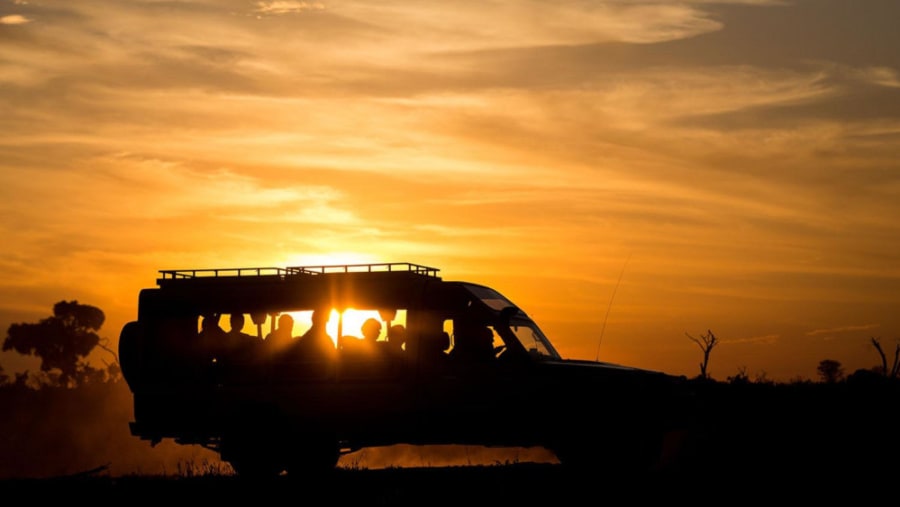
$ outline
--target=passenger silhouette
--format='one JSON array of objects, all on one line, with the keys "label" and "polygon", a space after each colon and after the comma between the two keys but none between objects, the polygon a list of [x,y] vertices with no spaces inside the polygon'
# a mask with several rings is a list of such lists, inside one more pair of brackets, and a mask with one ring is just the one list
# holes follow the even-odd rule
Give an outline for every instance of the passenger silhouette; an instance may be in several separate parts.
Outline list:
[{"label": "passenger silhouette", "polygon": [[189,359],[189,367],[190,375],[197,375],[199,380],[206,382],[216,382],[215,378],[220,372],[218,361],[225,351],[225,331],[219,326],[220,314],[210,313],[201,316],[200,328],[195,345],[191,347]]},{"label": "passenger silhouette", "polygon": [[483,361],[494,359],[493,338],[493,333],[489,327],[469,321],[462,321],[458,326],[454,333],[454,341],[453,348],[450,352],[450,357],[457,361],[463,362],[474,361]]},{"label": "passenger silhouette", "polygon": [[245,323],[245,316],[241,313],[232,313],[229,320],[230,324],[230,329],[226,334],[227,358],[232,361],[243,362],[254,360],[258,355],[260,346],[262,342],[255,336],[243,332],[243,328]]},{"label": "passenger silhouette", "polygon": [[416,353],[419,361],[434,373],[440,374],[447,368],[449,356],[446,352],[450,345],[450,338],[448,333],[444,331],[434,331],[436,332],[424,333],[418,339],[418,350]]},{"label": "passenger silhouette", "polygon": [[265,339],[265,343],[266,347],[270,353],[282,353],[286,348],[292,344],[293,338],[292,334],[294,322],[293,318],[290,314],[284,313],[279,316],[277,328],[268,334]]},{"label": "passenger silhouette", "polygon": [[387,332],[387,342],[389,350],[396,353],[402,352],[406,338],[406,328],[401,324],[395,324],[390,327]]},{"label": "passenger silhouette", "polygon": [[374,344],[380,336],[382,328],[382,324],[377,319],[369,318],[362,324],[361,329],[362,334],[365,341],[370,344]]},{"label": "passenger silhouette", "polygon": [[244,374],[250,371],[248,368],[262,357],[263,342],[256,336],[248,334],[242,331],[246,319],[242,313],[232,313],[229,318],[230,330],[224,334],[223,345],[220,349],[217,358],[218,366],[226,382],[234,381],[239,378],[243,378]]},{"label": "passenger silhouette", "polygon": [[225,331],[219,326],[220,315],[213,313],[205,314],[201,317],[200,330],[198,336],[198,347],[197,351],[199,355],[206,359],[211,359],[216,357],[221,351],[224,345]]},{"label": "passenger silhouette", "polygon": [[329,318],[330,310],[326,309],[315,309],[311,315],[311,327],[298,339],[297,348],[297,352],[303,354],[310,354],[328,357],[333,357],[336,351],[334,343],[328,334],[326,328]]},{"label": "passenger silhouette", "polygon": [[200,334],[206,337],[213,337],[211,338],[219,337],[225,333],[221,327],[219,322],[220,320],[220,315],[215,313],[210,313],[201,315]]},{"label": "passenger silhouette", "polygon": [[374,318],[369,318],[362,324],[360,329],[361,337],[357,337],[348,335],[342,337],[342,349],[355,353],[370,352],[374,350],[381,334],[382,326],[381,322]]}]

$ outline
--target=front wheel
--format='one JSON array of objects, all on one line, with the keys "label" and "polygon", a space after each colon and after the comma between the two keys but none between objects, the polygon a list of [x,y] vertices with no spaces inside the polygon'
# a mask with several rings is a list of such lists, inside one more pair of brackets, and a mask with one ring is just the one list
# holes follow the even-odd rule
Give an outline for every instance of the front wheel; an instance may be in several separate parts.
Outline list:
[{"label": "front wheel", "polygon": [[552,448],[562,466],[574,471],[601,471],[621,475],[645,473],[654,470],[660,462],[663,444],[663,434],[655,432],[639,434],[622,431],[601,439],[574,439],[561,442]]}]

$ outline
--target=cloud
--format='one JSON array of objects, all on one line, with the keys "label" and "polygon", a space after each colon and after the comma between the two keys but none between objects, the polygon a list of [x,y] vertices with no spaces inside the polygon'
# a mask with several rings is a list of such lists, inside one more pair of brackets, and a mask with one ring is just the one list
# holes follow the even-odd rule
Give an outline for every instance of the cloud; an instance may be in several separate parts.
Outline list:
[{"label": "cloud", "polygon": [[861,79],[879,85],[892,88],[900,88],[900,73],[897,69],[881,66],[880,66],[859,69],[859,74]]},{"label": "cloud", "polygon": [[755,336],[742,338],[722,340],[722,343],[733,344],[761,344],[768,345],[777,343],[780,339],[780,334],[769,334],[767,335]]},{"label": "cloud", "polygon": [[418,52],[437,51],[457,51],[478,49],[583,44],[611,41],[647,43],[684,38],[719,29],[721,25],[710,18],[706,12],[686,4],[615,2],[596,3],[571,0],[549,3],[536,0],[513,2],[488,2],[465,0],[454,2],[451,10],[441,1],[423,1],[412,4],[395,0],[372,5],[366,2],[345,2],[329,7],[333,13],[364,21],[393,35],[388,40],[399,41]]},{"label": "cloud", "polygon": [[858,331],[863,331],[873,329],[880,327],[879,324],[867,324],[863,325],[852,325],[823,329],[816,329],[806,332],[806,336],[813,336],[828,335],[850,333]]},{"label": "cloud", "polygon": [[276,0],[274,1],[257,2],[256,12],[264,14],[281,14],[296,13],[308,11],[325,10],[325,5],[320,2],[313,2],[284,0],[280,1]]},{"label": "cloud", "polygon": [[[289,221],[322,220],[316,216],[328,210],[329,203],[340,200],[341,193],[330,186],[310,184],[272,185],[257,177],[225,168],[206,169],[192,166],[183,162],[153,158],[131,153],[119,153],[93,160],[94,171],[90,174],[82,173],[83,183],[71,182],[75,186],[82,186],[88,190],[85,199],[91,200],[102,195],[108,212],[115,208],[122,217],[145,218],[173,218],[214,212],[222,217],[253,221],[256,214],[253,210],[266,215],[268,222],[273,220],[273,213]],[[130,195],[126,200],[118,200],[119,195]],[[277,210],[297,208],[298,212]]]},{"label": "cloud", "polygon": [[29,23],[31,20],[21,15],[15,14],[11,15],[7,15],[0,17],[0,25],[16,25]]}]

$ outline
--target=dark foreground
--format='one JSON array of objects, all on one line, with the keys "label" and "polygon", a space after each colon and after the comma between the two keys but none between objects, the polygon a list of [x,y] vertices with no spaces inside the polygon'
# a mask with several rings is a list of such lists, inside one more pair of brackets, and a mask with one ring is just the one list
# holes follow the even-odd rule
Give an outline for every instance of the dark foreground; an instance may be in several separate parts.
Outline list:
[{"label": "dark foreground", "polygon": [[553,464],[527,464],[434,468],[395,468],[372,470],[339,469],[325,475],[294,478],[284,476],[264,481],[251,481],[233,476],[165,477],[130,476],[124,477],[76,477],[0,481],[0,493],[34,501],[84,498],[88,503],[155,505],[200,501],[208,505],[220,503],[232,505],[236,502],[274,502],[296,505],[437,506],[526,505],[643,505],[649,502],[664,504],[736,505],[751,502],[765,505],[816,501],[826,505],[848,496],[857,501],[880,496],[888,483],[871,474],[859,474],[851,469],[834,470],[827,474],[809,472],[800,468],[786,474],[783,469],[777,473],[764,469],[734,473],[710,463],[697,469],[624,475],[612,473],[575,473]]},{"label": "dark foreground", "polygon": [[350,467],[315,476],[281,476],[269,481],[250,481],[223,474],[179,476],[82,474],[59,477],[101,463],[115,461],[136,439],[124,436],[130,410],[113,417],[101,409],[88,410],[90,400],[104,400],[105,405],[129,407],[93,391],[64,392],[42,391],[22,393],[7,388],[8,400],[0,406],[15,417],[0,418],[0,477],[53,477],[0,480],[0,499],[31,502],[156,506],[163,507],[191,502],[220,505],[273,503],[297,505],[440,506],[480,507],[484,505],[558,506],[675,504],[728,506],[733,505],[879,505],[896,503],[900,466],[900,440],[896,414],[900,383],[867,377],[832,385],[807,383],[792,385],[701,383],[697,386],[700,401],[696,417],[676,458],[664,470],[627,474],[616,471],[614,462],[606,471],[576,472],[556,464],[521,462],[501,465],[371,469]]}]

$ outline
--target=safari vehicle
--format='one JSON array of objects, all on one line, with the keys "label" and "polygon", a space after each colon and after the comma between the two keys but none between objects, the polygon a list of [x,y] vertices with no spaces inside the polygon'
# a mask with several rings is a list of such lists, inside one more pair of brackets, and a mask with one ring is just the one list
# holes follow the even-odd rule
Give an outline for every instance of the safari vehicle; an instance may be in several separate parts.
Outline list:
[{"label": "safari vehicle", "polygon": [[[240,475],[261,476],[335,468],[342,454],[374,446],[459,444],[499,447],[543,447],[555,453],[563,465],[618,468],[650,467],[659,462],[667,436],[683,428],[683,378],[611,363],[564,359],[527,313],[494,289],[474,283],[443,280],[436,268],[408,263],[387,263],[304,267],[162,270],[156,287],[140,291],[136,320],[125,324],[120,335],[120,366],[135,401],[130,433],[155,444],[164,439],[205,446],[219,453]],[[325,330],[330,338],[324,350],[300,350],[313,312],[328,318]],[[378,341],[366,345],[359,337],[361,321],[372,318],[382,324]],[[235,336],[220,328],[237,315],[244,317],[243,335]],[[280,321],[290,337],[277,347],[274,339]],[[405,331],[405,340],[399,343],[394,331]]]}]

